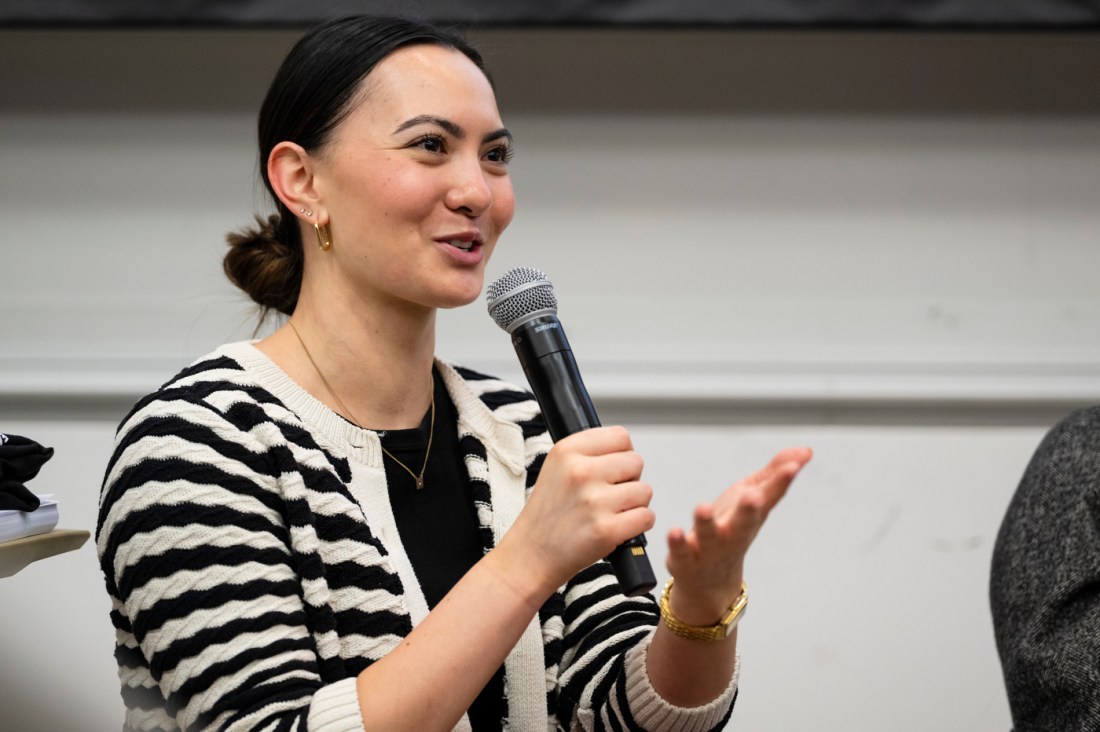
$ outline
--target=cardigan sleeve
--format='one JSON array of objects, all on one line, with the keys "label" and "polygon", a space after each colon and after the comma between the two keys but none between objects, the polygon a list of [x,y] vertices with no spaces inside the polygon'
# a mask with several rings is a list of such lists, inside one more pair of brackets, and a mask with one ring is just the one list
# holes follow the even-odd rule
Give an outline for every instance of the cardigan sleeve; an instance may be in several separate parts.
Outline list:
[{"label": "cardigan sleeve", "polygon": [[[579,573],[543,607],[542,622],[552,640],[547,644],[548,671],[557,684],[549,690],[548,701],[560,728],[585,729],[660,730],[664,732],[701,732],[720,729],[730,716],[737,694],[738,664],[725,691],[708,704],[693,708],[676,707],[663,700],[651,685],[644,660],[660,614],[653,596],[625,597],[609,563],[600,561]],[[527,396],[511,407],[525,434],[528,493],[535,487],[544,459],[553,445],[534,399]]]},{"label": "cardigan sleeve", "polygon": [[280,447],[261,443],[255,436],[263,412],[258,405],[243,403],[240,408],[256,417],[246,430],[200,400],[182,397],[146,401],[121,425],[102,491],[96,544],[112,605],[112,620],[116,629],[116,652],[129,729],[246,730],[273,729],[349,732],[363,730],[353,682],[323,683],[316,638],[309,628],[298,563],[290,548],[290,535],[300,527],[290,525],[278,489]]},{"label": "cardigan sleeve", "polygon": [[1051,430],[1035,452],[1006,511],[993,552],[990,593],[994,629],[1016,732],[1035,730],[1100,729],[1100,406],[1072,413]]},{"label": "cardigan sleeve", "polygon": [[734,670],[729,682],[723,692],[706,704],[697,707],[685,708],[670,704],[661,697],[652,686],[647,671],[646,662],[652,632],[645,641],[629,650],[626,661],[627,692],[626,697],[633,717],[642,728],[648,730],[680,730],[687,732],[698,730],[712,730],[721,728],[729,718],[737,693],[740,668],[740,655],[736,657]]},{"label": "cardigan sleeve", "polygon": [[659,614],[652,596],[624,597],[608,563],[600,562],[581,573],[566,586],[562,667],[560,676],[559,719],[571,719],[570,728],[586,730],[604,729],[645,730],[667,732],[700,732],[719,729],[728,721],[737,693],[737,669],[723,693],[706,705],[690,708],[674,706],[661,698],[651,684],[646,670],[645,657]]},{"label": "cardigan sleeve", "polygon": [[[721,728],[730,716],[737,693],[738,666],[724,692],[706,705],[694,708],[675,707],[662,698],[650,684],[644,658],[660,615],[653,596],[628,597],[623,594],[609,564],[601,560],[573,578],[543,611],[550,615],[560,613],[560,662],[557,666],[557,688],[550,693],[550,702],[560,724],[576,729],[661,730],[665,732],[700,732]],[[548,435],[544,433],[529,441],[528,490],[534,486],[550,443]],[[533,424],[541,427],[540,417]]]}]

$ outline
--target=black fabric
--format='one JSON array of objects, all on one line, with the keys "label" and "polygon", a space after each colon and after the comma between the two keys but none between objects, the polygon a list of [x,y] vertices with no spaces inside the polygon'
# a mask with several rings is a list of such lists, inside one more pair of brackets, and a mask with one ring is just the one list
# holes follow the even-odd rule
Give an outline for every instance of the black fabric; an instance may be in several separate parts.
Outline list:
[{"label": "black fabric", "polygon": [[53,448],[45,447],[34,441],[25,437],[0,433],[0,510],[34,511],[40,506],[40,499],[24,485],[37,475],[40,469],[54,454]]},{"label": "black fabric", "polygon": [[[430,608],[434,608],[458,581],[484,555],[476,511],[457,434],[457,412],[441,379],[434,375],[434,396],[436,409],[434,434],[423,489],[418,491],[413,476],[387,455],[384,460],[391,505],[402,541]],[[418,429],[392,430],[381,434],[382,443],[389,452],[414,472],[419,473],[428,443],[431,414],[429,409]],[[502,666],[481,692],[468,712],[473,729],[477,732],[501,729],[504,713],[504,678]]]},{"label": "black fabric", "polygon": [[1065,730],[1100,730],[1100,405],[1073,413],[1053,427],[1036,450],[1006,511],[993,552],[990,594],[993,621],[1015,732],[1061,732]]}]

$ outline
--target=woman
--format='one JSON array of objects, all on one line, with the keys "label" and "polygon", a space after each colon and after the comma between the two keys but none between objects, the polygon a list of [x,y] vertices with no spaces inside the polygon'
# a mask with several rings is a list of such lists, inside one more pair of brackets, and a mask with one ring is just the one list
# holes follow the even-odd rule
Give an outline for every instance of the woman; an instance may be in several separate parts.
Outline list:
[{"label": "woman", "polygon": [[652,598],[624,598],[602,557],[625,540],[653,527],[649,489],[627,431],[613,426],[578,433],[552,446],[530,393],[435,359],[435,310],[472,303],[481,291],[486,263],[515,209],[508,171],[512,140],[501,120],[480,56],[462,40],[438,29],[398,19],[357,17],[324,24],[293,48],[272,84],[260,114],[261,168],[279,213],[253,230],[231,236],[225,271],[259,303],[290,316],[283,326],[259,342],[231,344],[200,360],[137,405],[121,425],[104,485],[97,543],[112,600],[128,726],[137,729],[229,729],[392,730],[596,728],[711,729],[724,724],[736,694],[736,633],[728,633],[742,588],[743,555],[763,520],[809,457],[809,450],[784,450],[769,466],[696,511],[693,530],[670,533],[668,565],[676,583],[662,615]]}]

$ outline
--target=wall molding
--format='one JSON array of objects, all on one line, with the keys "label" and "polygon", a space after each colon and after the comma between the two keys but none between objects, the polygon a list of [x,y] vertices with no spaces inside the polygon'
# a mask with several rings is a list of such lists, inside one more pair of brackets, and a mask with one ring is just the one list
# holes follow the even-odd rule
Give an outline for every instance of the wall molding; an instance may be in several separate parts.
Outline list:
[{"label": "wall molding", "polygon": [[[693,424],[782,422],[846,423],[1044,423],[1079,406],[1100,403],[1100,363],[1082,361],[1055,363],[947,363],[915,362],[843,363],[828,361],[796,362],[648,363],[634,364],[599,362],[584,364],[583,377],[604,421]],[[112,359],[53,359],[14,369],[10,359],[7,368],[0,367],[0,414],[26,419],[119,419],[137,400],[187,364],[167,359],[148,359],[122,364]],[[516,363],[489,358],[476,367],[519,383],[525,383]]]}]

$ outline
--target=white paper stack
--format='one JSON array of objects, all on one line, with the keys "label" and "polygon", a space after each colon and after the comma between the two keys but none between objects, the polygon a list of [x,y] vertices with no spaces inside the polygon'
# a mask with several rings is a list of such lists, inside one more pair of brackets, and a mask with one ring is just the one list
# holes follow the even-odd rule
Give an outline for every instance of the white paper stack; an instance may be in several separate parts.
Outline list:
[{"label": "white paper stack", "polygon": [[52,494],[38,495],[41,501],[40,506],[34,511],[27,512],[16,510],[0,510],[0,542],[8,541],[51,531],[57,526],[59,516],[58,505]]}]

